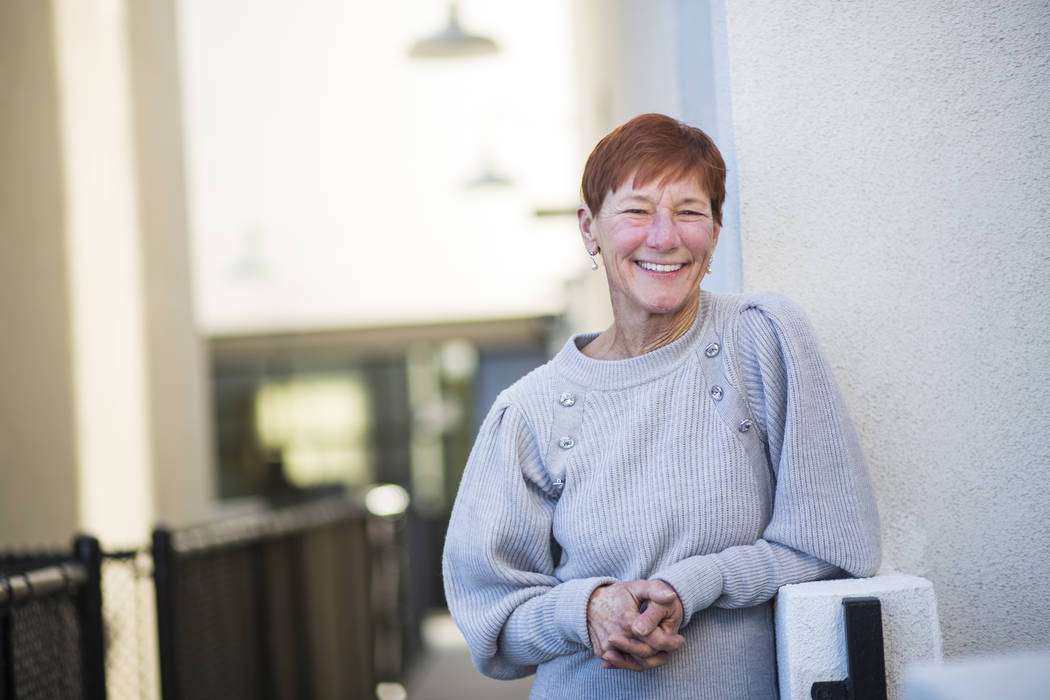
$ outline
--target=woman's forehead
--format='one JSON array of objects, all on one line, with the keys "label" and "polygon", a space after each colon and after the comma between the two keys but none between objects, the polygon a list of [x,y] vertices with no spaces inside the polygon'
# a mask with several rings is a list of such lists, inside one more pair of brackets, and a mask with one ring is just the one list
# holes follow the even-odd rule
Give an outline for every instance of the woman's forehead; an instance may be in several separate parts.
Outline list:
[{"label": "woman's forehead", "polygon": [[619,200],[632,197],[657,200],[668,197],[675,199],[681,199],[692,198],[710,202],[710,197],[701,184],[699,177],[694,174],[683,174],[671,172],[657,173],[643,179],[637,171],[628,175],[620,185],[607,193],[607,197],[614,197]]}]

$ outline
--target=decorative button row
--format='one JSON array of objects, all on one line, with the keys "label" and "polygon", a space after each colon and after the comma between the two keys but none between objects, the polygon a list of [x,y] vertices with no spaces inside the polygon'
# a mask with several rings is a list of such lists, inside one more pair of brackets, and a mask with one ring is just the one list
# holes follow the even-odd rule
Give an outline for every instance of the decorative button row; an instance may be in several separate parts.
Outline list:
[{"label": "decorative button row", "polygon": [[749,432],[752,426],[752,421],[749,419],[743,419],[738,426],[739,432],[744,433]]},{"label": "decorative button row", "polygon": [[558,445],[561,449],[566,450],[570,449],[576,445],[575,441],[572,437],[568,436],[563,436],[558,440]]},{"label": "decorative button row", "polygon": [[720,345],[716,342],[711,342],[705,349],[705,354],[708,358],[712,358],[718,355],[720,351]]},{"label": "decorative button row", "polygon": [[717,385],[713,385],[710,390],[710,394],[715,401],[721,401],[724,396],[724,391],[722,387]]},{"label": "decorative button row", "polygon": [[573,393],[566,392],[561,394],[559,398],[559,402],[562,406],[567,407],[572,407],[576,403],[576,399]]}]

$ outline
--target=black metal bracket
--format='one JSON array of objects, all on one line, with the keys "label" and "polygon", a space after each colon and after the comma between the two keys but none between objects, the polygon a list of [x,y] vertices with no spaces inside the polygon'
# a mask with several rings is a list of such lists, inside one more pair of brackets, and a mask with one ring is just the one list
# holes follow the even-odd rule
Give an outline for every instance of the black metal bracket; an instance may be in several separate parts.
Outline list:
[{"label": "black metal bracket", "polygon": [[848,669],[848,676],[845,680],[817,682],[811,686],[811,700],[886,700],[887,695],[883,633],[880,600],[875,597],[855,597],[842,599],[844,619]]}]

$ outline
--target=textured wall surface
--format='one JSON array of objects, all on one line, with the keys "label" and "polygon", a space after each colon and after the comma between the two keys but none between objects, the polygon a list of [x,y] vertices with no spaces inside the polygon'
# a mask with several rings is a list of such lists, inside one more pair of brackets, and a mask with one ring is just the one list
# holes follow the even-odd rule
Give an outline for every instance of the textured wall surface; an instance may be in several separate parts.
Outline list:
[{"label": "textured wall surface", "polygon": [[877,597],[880,603],[888,699],[900,698],[903,673],[910,664],[941,660],[941,643],[935,592],[930,581],[911,575],[892,575],[861,579],[821,581],[782,587],[778,595],[775,616],[780,697],[785,700],[809,700],[814,682],[843,680],[849,676],[842,599],[854,597]]},{"label": "textured wall surface", "polygon": [[921,665],[910,670],[904,678],[902,700],[986,700],[990,698],[1008,698],[1012,700],[1045,700],[1050,683],[1050,649],[999,656],[961,659],[941,665],[937,664]]},{"label": "textured wall surface", "polygon": [[1050,2],[856,2],[841,0],[790,3],[726,2],[735,131],[739,167],[745,289],[776,289],[796,299],[809,311],[851,407],[871,464],[883,517],[884,569],[929,577],[936,587],[946,655],[1050,645],[1050,446],[1045,436],[1050,419],[1050,247]]}]

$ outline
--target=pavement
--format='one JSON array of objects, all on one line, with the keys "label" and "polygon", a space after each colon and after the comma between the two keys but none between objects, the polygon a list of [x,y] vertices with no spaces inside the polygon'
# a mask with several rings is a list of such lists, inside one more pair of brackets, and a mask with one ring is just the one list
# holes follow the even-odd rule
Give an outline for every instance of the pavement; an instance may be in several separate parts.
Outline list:
[{"label": "pavement", "polygon": [[430,615],[422,624],[422,633],[425,649],[421,659],[411,671],[403,688],[392,688],[390,697],[381,697],[380,700],[527,700],[533,677],[510,681],[500,681],[487,678],[474,668],[466,642],[450,617],[445,613]]}]

